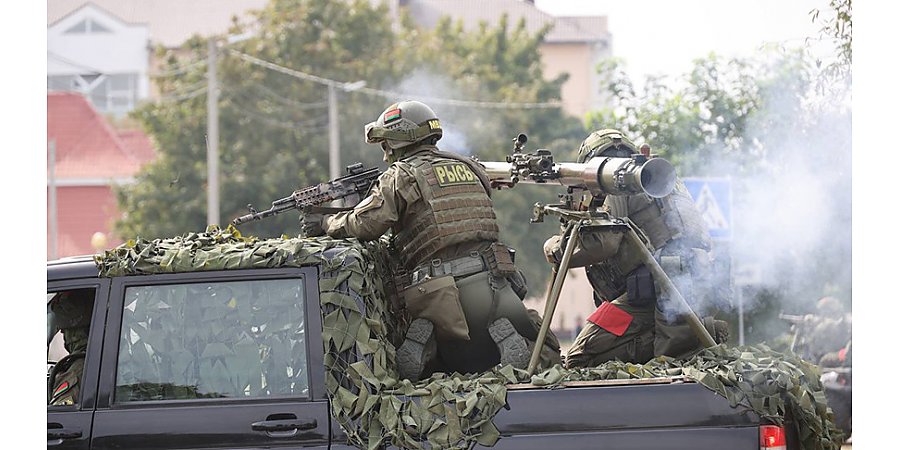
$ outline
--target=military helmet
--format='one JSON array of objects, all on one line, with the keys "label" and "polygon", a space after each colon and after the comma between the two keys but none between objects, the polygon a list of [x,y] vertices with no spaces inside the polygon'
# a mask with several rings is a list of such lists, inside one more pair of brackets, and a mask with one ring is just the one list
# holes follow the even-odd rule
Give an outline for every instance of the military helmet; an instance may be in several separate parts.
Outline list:
[{"label": "military helmet", "polygon": [[637,146],[621,132],[614,129],[603,129],[591,133],[582,143],[578,153],[577,162],[582,163],[596,156],[630,157],[633,154],[638,153]]},{"label": "military helmet", "polygon": [[398,149],[409,146],[422,141],[435,135],[439,140],[442,135],[441,123],[432,109],[423,103],[416,101],[404,101],[390,105],[375,121],[365,125],[365,141],[371,144],[382,143],[391,149]]},{"label": "military helmet", "polygon": [[91,289],[77,289],[79,290],[66,291],[58,293],[50,300],[48,304],[50,309],[54,314],[54,319],[59,329],[82,327],[90,326],[91,314],[93,307],[94,291]]}]

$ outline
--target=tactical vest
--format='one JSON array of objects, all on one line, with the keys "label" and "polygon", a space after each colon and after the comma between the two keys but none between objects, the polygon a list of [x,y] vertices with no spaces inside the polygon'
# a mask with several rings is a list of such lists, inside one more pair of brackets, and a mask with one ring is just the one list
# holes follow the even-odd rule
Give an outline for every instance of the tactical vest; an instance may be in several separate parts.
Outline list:
[{"label": "tactical vest", "polygon": [[621,196],[607,196],[603,205],[608,207],[611,214],[617,217],[627,217],[639,227],[649,239],[654,248],[659,249],[671,241],[678,239],[687,247],[711,250],[711,244],[708,229],[682,180],[677,179],[675,187],[672,193],[662,199],[655,199],[645,195]]},{"label": "tactical vest", "polygon": [[431,151],[415,153],[397,162],[398,167],[414,177],[421,192],[423,201],[408,205],[406,213],[395,230],[393,244],[403,259],[405,267],[412,268],[432,258],[441,250],[458,244],[476,242],[496,242],[499,237],[499,229],[491,200],[479,178],[467,163],[438,155]]},{"label": "tactical vest", "polygon": [[[655,251],[671,245],[659,254],[662,268],[671,276],[676,276],[680,270],[670,269],[670,265],[664,264],[672,251],[678,255],[679,267],[682,259],[691,264],[691,278],[697,278],[696,289],[682,293],[692,300],[706,295],[704,277],[708,277],[709,263],[708,253],[711,248],[711,241],[707,227],[683,182],[679,178],[672,193],[662,199],[655,199],[645,195],[621,196],[608,196],[604,203],[611,215],[618,217],[627,217],[642,230]],[[629,275],[643,264],[637,254],[627,250],[627,245],[613,258],[586,268],[587,277],[595,291],[604,299],[612,300],[625,293]]]}]

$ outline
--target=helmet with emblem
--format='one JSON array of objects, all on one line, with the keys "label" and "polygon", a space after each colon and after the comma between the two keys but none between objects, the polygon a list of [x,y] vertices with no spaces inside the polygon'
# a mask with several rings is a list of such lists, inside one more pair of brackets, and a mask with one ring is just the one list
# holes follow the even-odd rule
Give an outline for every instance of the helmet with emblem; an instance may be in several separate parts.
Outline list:
[{"label": "helmet with emblem", "polygon": [[623,157],[627,158],[634,154],[639,152],[634,143],[624,135],[621,131],[613,129],[603,129],[591,133],[582,143],[578,153],[577,162],[582,163],[587,161],[596,156]]},{"label": "helmet with emblem", "polygon": [[416,101],[404,101],[390,105],[375,121],[365,125],[365,139],[368,144],[382,144],[383,149],[401,149],[433,138],[431,143],[436,142],[442,135],[442,130],[440,122],[433,110],[423,103]]}]

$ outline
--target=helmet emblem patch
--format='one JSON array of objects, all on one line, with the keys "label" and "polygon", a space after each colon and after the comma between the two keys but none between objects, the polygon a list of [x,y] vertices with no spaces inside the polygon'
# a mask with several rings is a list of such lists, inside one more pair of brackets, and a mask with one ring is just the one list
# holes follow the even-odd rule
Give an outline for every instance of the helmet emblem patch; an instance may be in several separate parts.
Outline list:
[{"label": "helmet emblem patch", "polygon": [[400,109],[394,109],[388,111],[384,113],[384,123],[387,124],[392,121],[399,120],[401,117],[401,113]]}]

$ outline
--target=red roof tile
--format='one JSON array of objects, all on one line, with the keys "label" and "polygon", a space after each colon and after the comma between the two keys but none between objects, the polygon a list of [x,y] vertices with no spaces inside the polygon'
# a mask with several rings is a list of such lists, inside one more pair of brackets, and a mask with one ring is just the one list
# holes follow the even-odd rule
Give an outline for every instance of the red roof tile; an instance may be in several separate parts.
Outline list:
[{"label": "red roof tile", "polygon": [[78,93],[58,92],[48,92],[47,97],[47,131],[48,142],[55,141],[56,149],[56,178],[61,179],[82,178],[101,179],[131,177],[145,163],[153,159],[154,153],[149,139],[140,131],[118,133],[113,129],[101,115],[97,113],[84,97]]},{"label": "red roof tile", "polygon": [[118,135],[126,150],[142,164],[149,162],[155,159],[156,153],[155,149],[149,137],[142,130],[119,130]]}]

